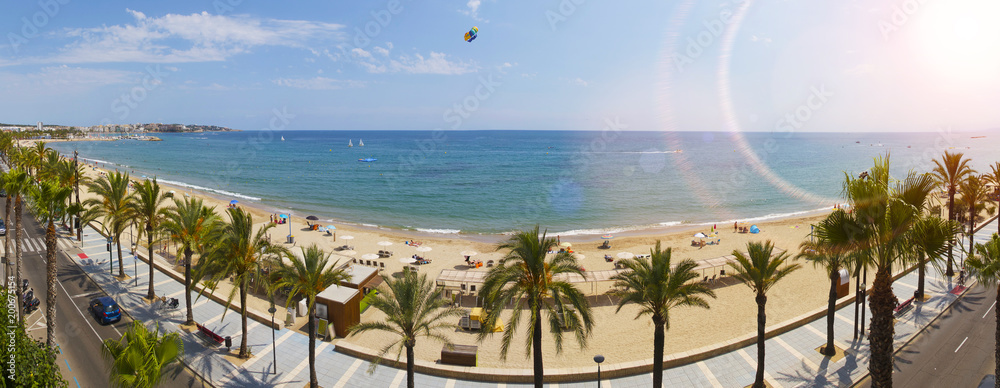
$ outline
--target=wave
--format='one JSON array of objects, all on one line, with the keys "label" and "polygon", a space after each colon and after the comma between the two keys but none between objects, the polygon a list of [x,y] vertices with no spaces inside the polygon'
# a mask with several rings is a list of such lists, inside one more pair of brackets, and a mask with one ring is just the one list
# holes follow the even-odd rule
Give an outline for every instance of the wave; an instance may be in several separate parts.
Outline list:
[{"label": "wave", "polygon": [[664,154],[683,153],[683,150],[679,150],[661,151],[597,151],[591,153],[602,153],[623,154]]},{"label": "wave", "polygon": [[823,207],[817,209],[797,211],[784,213],[773,213],[762,216],[726,220],[714,222],[706,222],[695,224],[698,225],[709,225],[733,223],[737,222],[744,223],[758,221],[763,221],[786,218],[831,210],[831,207]]},{"label": "wave", "polygon": [[[550,235],[554,234],[562,236],[572,236],[595,235],[601,235],[643,230],[650,229],[662,226],[671,226],[663,224],[671,224],[669,223],[660,223],[662,224],[644,225],[638,225],[622,227],[605,228],[595,229],[583,229],[564,231],[566,232],[549,233]],[[681,224],[679,222],[673,225]]]},{"label": "wave", "polygon": [[260,201],[262,198],[222,190],[209,188],[177,181],[173,181],[165,179],[158,179],[159,182],[166,184],[182,187],[219,194],[232,197],[255,201]]},{"label": "wave", "polygon": [[447,234],[457,234],[461,232],[461,230],[455,229],[430,229],[420,228],[416,228],[414,229],[420,232],[430,233]]}]

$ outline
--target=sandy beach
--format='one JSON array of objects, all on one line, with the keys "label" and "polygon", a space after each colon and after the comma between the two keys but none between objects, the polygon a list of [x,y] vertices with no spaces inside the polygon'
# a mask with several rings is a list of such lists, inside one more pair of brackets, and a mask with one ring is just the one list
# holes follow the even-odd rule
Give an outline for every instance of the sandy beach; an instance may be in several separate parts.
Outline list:
[{"label": "sandy beach", "polygon": [[[362,227],[338,222],[316,221],[322,225],[335,224],[337,228],[336,238],[331,234],[306,229],[307,219],[293,215],[289,224],[277,225],[270,231],[271,240],[292,249],[315,244],[342,262],[384,249],[392,251],[393,257],[381,260],[386,266],[385,276],[399,276],[404,266],[398,259],[417,254],[433,262],[419,267],[433,281],[443,270],[488,271],[485,266],[473,269],[466,265],[462,252],[471,250],[479,253],[473,258],[484,261],[500,259],[504,252],[496,252],[496,244],[456,235],[436,236],[402,231]],[[747,242],[769,240],[792,255],[798,252],[798,245],[808,237],[811,223],[817,222],[823,215],[758,222],[760,234],[736,233],[732,224],[718,226],[719,245],[690,246],[695,232],[711,233],[711,226],[685,226],[673,231],[641,233],[611,239],[612,248],[607,250],[596,248],[604,241],[598,236],[575,236],[561,240],[571,242],[575,252],[583,255],[579,262],[589,271],[614,269],[614,265],[604,260],[605,253],[614,257],[619,253],[647,254],[657,240],[673,250],[673,260],[687,259],[702,260],[720,257],[745,248]],[[635,320],[637,309],[629,305],[616,313],[616,306],[594,307],[595,326],[586,349],[581,349],[572,337],[567,335],[562,353],[558,355],[550,334],[546,332],[543,343],[546,368],[561,368],[593,365],[592,356],[598,352],[614,363],[652,358],[652,323],[646,315]],[[674,353],[695,349],[752,333],[756,330],[756,309],[750,289],[738,283],[714,288],[718,298],[710,301],[710,310],[685,308],[673,311],[666,337],[666,353]],[[825,306],[829,282],[822,269],[803,263],[803,269],[792,274],[772,289],[767,303],[768,323],[776,323]],[[474,333],[459,331],[445,333],[454,343],[479,346],[479,367],[530,368],[532,362],[522,346],[527,330],[521,327],[505,362],[499,355],[500,332],[478,345]],[[189,195],[200,197],[222,215],[230,200],[187,189],[162,185],[177,196]],[[417,342],[416,353],[418,358],[433,362],[440,357],[441,344],[421,337]],[[257,227],[264,227],[275,212],[264,205],[240,201],[239,205],[252,214]],[[388,344],[384,334],[371,333],[335,341],[349,341],[373,350]],[[583,292],[600,294],[608,290],[612,282],[600,282],[595,284],[580,283]],[[370,309],[362,314],[362,321],[382,320],[381,312]],[[96,179],[103,170],[90,163],[86,169],[90,179]],[[333,251],[334,247],[347,244],[354,247],[353,253],[345,254]],[[266,311],[267,301],[255,297],[250,306]],[[422,250],[406,245],[411,240],[421,241]],[[295,244],[286,244],[290,225]],[[81,188],[84,199],[93,196]],[[711,277],[714,271],[710,269],[704,275]],[[492,236],[494,242],[503,236]]]}]

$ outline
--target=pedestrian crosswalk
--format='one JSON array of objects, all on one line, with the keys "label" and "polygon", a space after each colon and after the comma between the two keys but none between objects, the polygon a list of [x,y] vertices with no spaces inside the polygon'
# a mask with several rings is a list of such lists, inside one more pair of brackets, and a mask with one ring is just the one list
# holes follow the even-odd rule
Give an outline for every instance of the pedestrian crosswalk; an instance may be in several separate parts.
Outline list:
[{"label": "pedestrian crosswalk", "polygon": [[[40,237],[22,237],[21,241],[22,241],[21,249],[22,253],[41,252],[45,252],[46,250],[44,236]],[[73,248],[73,243],[64,238],[57,238],[57,249],[68,250]],[[7,247],[4,246],[3,239],[0,239],[0,256],[6,251]],[[12,237],[10,240],[10,249],[12,253],[14,252],[16,240]]]}]

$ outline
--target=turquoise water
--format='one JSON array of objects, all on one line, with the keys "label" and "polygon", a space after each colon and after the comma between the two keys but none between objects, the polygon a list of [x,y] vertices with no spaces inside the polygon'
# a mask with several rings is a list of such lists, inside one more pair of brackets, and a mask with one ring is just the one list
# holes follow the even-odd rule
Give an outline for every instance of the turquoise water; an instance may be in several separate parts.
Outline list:
[{"label": "turquoise water", "polygon": [[[78,149],[82,158],[132,172],[133,177],[156,176],[161,182],[197,188],[222,197],[330,220],[443,233],[495,234],[539,225],[564,235],[626,231],[682,224],[706,224],[774,218],[831,207],[838,199],[845,171],[856,173],[871,167],[872,158],[890,151],[897,175],[911,168],[929,172],[931,160],[951,147],[973,158],[973,167],[982,170],[1000,158],[1000,145],[992,134],[946,133],[831,133],[795,134],[695,132],[497,131],[250,131],[225,133],[159,134],[163,142],[132,141],[51,143],[51,147],[67,155]],[[359,158],[378,158],[375,162],[358,162]],[[749,155],[757,155],[761,163],[755,165]]]}]

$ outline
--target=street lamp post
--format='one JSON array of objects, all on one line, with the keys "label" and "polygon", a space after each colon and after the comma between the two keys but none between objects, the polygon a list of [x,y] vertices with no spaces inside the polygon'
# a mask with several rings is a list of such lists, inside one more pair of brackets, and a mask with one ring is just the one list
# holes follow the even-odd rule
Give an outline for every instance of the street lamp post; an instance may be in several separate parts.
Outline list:
[{"label": "street lamp post", "polygon": [[597,377],[598,383],[598,388],[602,387],[601,386],[601,372],[600,365],[605,359],[603,355],[596,355],[595,357],[594,355],[594,360],[597,364],[598,368],[598,379]]},{"label": "street lamp post", "polygon": [[136,249],[136,245],[133,240],[133,242],[131,246],[131,252],[133,257],[134,271],[135,286],[137,286],[138,285],[137,262],[138,261]]},{"label": "street lamp post", "polygon": [[113,261],[114,258],[112,249],[113,239],[112,237],[108,237],[107,240],[107,248],[109,255],[109,267],[111,275],[114,276]]},{"label": "street lamp post", "polygon": [[274,318],[276,310],[274,303],[272,295],[271,306],[268,311],[271,315],[272,339],[272,350],[274,370],[275,375],[277,371],[276,356],[275,341]]}]

